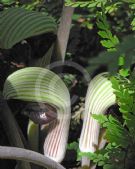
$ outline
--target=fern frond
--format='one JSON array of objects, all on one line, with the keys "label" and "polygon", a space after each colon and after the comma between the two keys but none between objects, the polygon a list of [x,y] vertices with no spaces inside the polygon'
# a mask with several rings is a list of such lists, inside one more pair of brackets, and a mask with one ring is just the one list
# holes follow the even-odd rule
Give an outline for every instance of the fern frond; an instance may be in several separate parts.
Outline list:
[{"label": "fern frond", "polygon": [[134,62],[135,64],[135,58],[134,54],[135,46],[134,47],[135,41],[135,34],[131,34],[131,35],[126,36],[121,43],[116,46],[117,51],[113,51],[109,52],[108,51],[100,53],[97,57],[95,57],[89,61],[90,66],[86,69],[91,73],[100,66],[103,65],[107,65],[110,73],[113,74],[117,72],[119,68],[118,61],[119,63],[119,57],[124,55],[125,57],[125,63],[124,68],[130,69],[130,67]]},{"label": "fern frond", "polygon": [[75,1],[75,2],[72,0],[67,0],[65,1],[67,6],[77,7],[91,9],[89,8],[94,8],[96,9],[97,7],[100,8],[102,7],[102,4],[105,8],[105,13],[111,13],[117,11],[119,7],[123,4],[122,2],[117,0],[113,1],[105,0],[99,0],[83,1]]},{"label": "fern frond", "polygon": [[84,1],[78,1],[74,2],[73,0],[66,0],[66,4],[67,6],[78,7],[83,7],[84,8],[85,7],[90,8],[97,7],[101,7],[102,3],[104,6],[106,4],[108,0],[98,0]]},{"label": "fern frond", "polygon": [[97,17],[97,26],[99,30],[98,32],[99,36],[103,39],[100,41],[103,47],[107,48],[108,51],[112,51],[116,50],[116,45],[119,44],[119,40],[116,35],[114,35],[111,33],[109,24],[108,24],[106,16],[104,12],[100,13],[99,13]]},{"label": "fern frond", "polygon": [[[94,119],[98,120],[98,121],[102,126],[108,128],[106,129],[106,133],[105,137],[109,142],[117,144],[118,146],[127,147],[129,143],[130,138],[128,132],[123,126],[121,122],[120,122],[115,118],[111,115],[108,116],[110,117],[105,118],[104,115],[97,115],[95,114],[93,115]],[[104,116],[105,120],[104,123],[102,120],[102,123],[100,118],[104,119],[103,118]]]},{"label": "fern frond", "polygon": [[130,85],[130,81],[127,79],[126,78],[123,80],[121,76],[120,79],[122,79],[122,80],[120,80],[115,77],[111,77],[112,87],[113,87],[115,91],[114,93],[116,94],[118,105],[121,107],[119,108],[120,112],[124,113],[124,114],[129,112],[133,112],[133,108],[134,100],[132,94],[131,95],[129,87]]}]

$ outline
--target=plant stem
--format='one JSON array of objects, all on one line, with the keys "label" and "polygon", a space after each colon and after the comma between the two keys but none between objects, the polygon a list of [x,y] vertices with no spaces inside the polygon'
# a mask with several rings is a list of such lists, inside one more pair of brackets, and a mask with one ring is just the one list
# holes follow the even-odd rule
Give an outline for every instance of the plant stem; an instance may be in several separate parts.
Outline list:
[{"label": "plant stem", "polygon": [[1,146],[0,147],[0,158],[3,159],[13,159],[25,161],[34,163],[35,164],[36,164],[49,169],[66,169],[63,166],[56,162],[46,157],[45,156],[33,151],[20,148],[13,147]]},{"label": "plant stem", "polygon": [[[0,98],[0,106],[1,110],[0,108],[1,113],[2,123],[7,136],[10,143],[12,145],[19,147],[24,148],[24,145],[22,139],[22,137],[24,141],[25,139],[15,119],[6,102],[3,98]],[[20,162],[22,163],[20,164],[22,169],[31,169],[31,167],[29,163]]]},{"label": "plant stem", "polygon": [[70,7],[66,7],[64,6],[63,8],[62,15],[59,27],[57,34],[56,50],[56,59],[58,60],[62,60],[64,63],[65,57],[65,55],[68,41],[69,37],[70,29],[71,29],[72,17],[74,10],[74,8]]}]

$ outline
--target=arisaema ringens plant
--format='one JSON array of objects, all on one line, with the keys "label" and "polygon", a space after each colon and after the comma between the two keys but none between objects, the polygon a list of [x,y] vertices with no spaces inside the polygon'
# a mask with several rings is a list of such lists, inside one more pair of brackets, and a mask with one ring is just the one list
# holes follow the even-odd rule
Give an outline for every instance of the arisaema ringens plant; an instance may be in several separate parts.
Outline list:
[{"label": "arisaema ringens plant", "polygon": [[[30,68],[25,68],[17,71],[10,75],[6,80],[4,86],[3,95],[6,100],[14,99],[24,101],[28,103],[26,107],[24,107],[23,112],[33,121],[38,124],[49,124],[49,130],[46,137],[44,141],[43,150],[45,156],[50,158],[57,162],[61,162],[63,159],[65,154],[67,141],[71,114],[70,111],[70,97],[69,92],[63,81],[62,81],[60,77],[48,69],[35,67],[28,67]],[[29,125],[29,131],[28,135],[31,135],[32,129]],[[30,143],[34,142],[31,136]],[[35,132],[34,135],[35,137]]]},{"label": "arisaema ringens plant", "polygon": [[[100,141],[99,140],[100,126],[98,122],[91,116],[94,114],[104,114],[110,106],[114,105],[116,102],[116,97],[113,91],[112,85],[109,79],[108,80],[109,74],[106,72],[98,75],[93,78],[90,83],[88,89],[86,96],[85,107],[83,122],[83,126],[79,142],[79,147],[80,151],[86,153],[90,152],[92,153],[96,151],[96,150],[104,147],[106,142],[104,139]],[[90,166],[90,162],[89,158],[85,157],[82,157],[82,166],[86,166],[88,167]],[[92,167],[95,168],[95,167],[96,166]]]},{"label": "arisaema ringens plant", "polygon": [[[24,101],[28,103],[24,108],[22,112],[28,116],[31,120],[28,127],[28,137],[30,146],[33,150],[37,150],[37,144],[33,138],[35,138],[38,131],[38,124],[34,123],[45,124],[49,124],[49,130],[46,138],[44,142],[43,149],[45,156],[50,158],[57,162],[61,162],[64,157],[65,153],[69,127],[70,117],[70,100],[69,93],[66,87],[61,79],[55,74],[47,69],[35,68],[26,68],[18,71],[10,75],[7,79],[4,85],[4,92],[3,90],[4,99],[8,100],[13,99]],[[30,11],[26,9],[18,7],[12,7],[4,10],[0,12],[1,15],[0,20],[1,25],[0,30],[0,48],[7,50],[11,49],[13,47],[18,43],[25,41],[29,38],[44,34],[49,33],[56,35],[57,31],[57,25],[53,18],[45,11],[41,12],[34,11]],[[50,61],[51,53],[49,56],[45,56],[45,64]],[[42,66],[37,64],[35,65]],[[43,59],[44,62],[44,56]]]}]

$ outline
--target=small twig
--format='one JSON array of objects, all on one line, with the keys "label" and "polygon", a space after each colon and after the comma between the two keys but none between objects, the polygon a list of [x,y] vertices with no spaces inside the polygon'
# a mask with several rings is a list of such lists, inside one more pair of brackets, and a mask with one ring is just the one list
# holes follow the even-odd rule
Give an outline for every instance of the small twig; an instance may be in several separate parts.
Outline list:
[{"label": "small twig", "polygon": [[45,156],[33,151],[20,148],[12,147],[0,146],[0,158],[3,159],[13,159],[25,161],[34,163],[35,164],[36,164],[49,169],[66,169],[63,166],[56,162],[52,160],[47,157],[45,157]]}]

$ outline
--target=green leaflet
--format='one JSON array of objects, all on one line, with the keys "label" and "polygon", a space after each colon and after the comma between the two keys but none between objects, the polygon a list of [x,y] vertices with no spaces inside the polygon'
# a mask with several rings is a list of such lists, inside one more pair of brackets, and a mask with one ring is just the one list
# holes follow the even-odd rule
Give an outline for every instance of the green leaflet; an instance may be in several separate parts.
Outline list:
[{"label": "green leaflet", "polygon": [[0,26],[1,24],[0,31],[0,48],[6,49],[10,49],[11,48],[17,43],[27,38],[38,35],[50,32],[55,33],[56,33],[57,27],[55,22],[52,17],[49,16],[45,13],[38,12],[34,11],[29,11],[25,9],[21,8],[10,8],[6,10],[5,10],[0,13]]},{"label": "green leaflet", "polygon": [[135,105],[134,101],[135,95],[135,86],[134,75],[134,71],[130,76],[130,78],[129,79],[121,77],[122,76],[112,77],[111,76],[112,87],[114,88],[117,99],[118,104],[120,108],[119,109],[122,114],[124,121],[124,123],[128,128],[132,138],[133,138],[134,141],[135,139],[134,135],[135,131],[134,121],[135,119]]},{"label": "green leaflet", "polygon": [[127,147],[131,139],[129,136],[129,133],[128,132],[118,120],[110,115],[108,118],[106,116],[102,115],[94,115],[93,117],[97,120],[98,120],[99,123],[102,124],[103,127],[106,127],[106,138],[109,142],[114,143],[123,147]]},{"label": "green leaflet", "polygon": [[[109,51],[114,51],[117,49],[115,48],[118,43],[119,45],[119,40],[116,36],[111,33],[109,24],[108,23],[106,16],[104,12],[105,11],[101,11],[103,12],[98,14],[97,22],[97,26],[99,30],[98,33],[101,38],[102,38],[100,42],[101,42],[102,46],[104,47]],[[103,10],[105,10],[104,7]]]},{"label": "green leaflet", "polygon": [[134,100],[133,95],[129,92],[134,92],[132,91],[131,91],[130,86],[131,88],[133,84],[127,79],[125,77],[123,80],[121,76],[120,78],[122,79],[118,80],[117,78],[113,77],[111,77],[112,87],[113,87],[115,91],[113,92],[115,93],[117,98],[117,102],[120,107],[119,109],[121,113],[122,112],[124,115],[124,117],[127,113],[132,112],[133,112],[133,108]]},{"label": "green leaflet", "polygon": [[121,43],[116,46],[117,51],[113,51],[109,52],[108,51],[104,52],[101,52],[97,57],[91,58],[89,62],[90,66],[86,69],[91,73],[100,66],[103,65],[107,65],[108,67],[108,69],[111,74],[115,74],[118,70],[119,66],[118,64],[119,60],[119,57],[124,55],[125,62],[124,69],[127,68],[127,69],[130,68],[131,64],[133,64],[135,62],[135,58],[134,54],[135,46],[134,47],[135,41],[135,35],[133,34],[126,36]]},{"label": "green leaflet", "polygon": [[131,138],[130,139],[129,134],[128,132],[118,120],[110,115],[108,118],[108,121],[106,125],[107,129],[106,130],[106,137],[108,141],[113,143],[113,142],[125,148],[126,147],[129,145]]},{"label": "green leaflet", "polygon": [[[117,11],[118,8],[123,4],[122,1],[116,1],[100,0],[95,0],[87,1],[89,0],[85,1],[81,0],[77,1],[70,0],[66,0],[66,5],[69,6],[76,7],[85,8],[92,9],[90,8],[95,8],[97,12],[97,7],[100,8],[102,7],[102,4],[105,8],[105,13],[111,13]],[[126,2],[130,4],[132,2]]]},{"label": "green leaflet", "polygon": [[69,144],[68,143],[67,149],[70,150],[76,150],[77,151],[79,147],[79,144],[78,143],[74,141],[75,142],[73,142]]},{"label": "green leaflet", "polygon": [[108,120],[107,116],[106,116],[102,114],[93,114],[92,117],[97,120],[98,120],[99,123],[104,126],[105,124]]},{"label": "green leaflet", "polygon": [[107,2],[107,0],[98,0],[84,1],[86,2],[82,1],[79,1],[75,2],[72,0],[66,0],[66,5],[69,6],[76,7],[80,7],[84,8],[85,7],[89,8],[96,7],[101,7],[102,3],[103,4],[105,5]]}]

